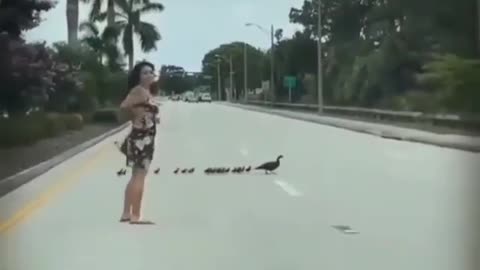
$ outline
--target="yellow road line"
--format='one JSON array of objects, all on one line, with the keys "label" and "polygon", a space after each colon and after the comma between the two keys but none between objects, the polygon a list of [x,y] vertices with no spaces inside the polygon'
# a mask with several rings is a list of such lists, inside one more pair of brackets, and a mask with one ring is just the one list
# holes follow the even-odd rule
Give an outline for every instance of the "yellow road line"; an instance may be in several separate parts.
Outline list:
[{"label": "yellow road line", "polygon": [[76,167],[70,170],[69,169],[50,187],[38,197],[26,205],[5,221],[0,224],[0,234],[8,233],[12,229],[25,220],[37,210],[44,206],[63,191],[64,191],[82,178],[80,177],[87,172],[92,170],[93,165],[97,164],[108,151],[105,151],[109,145],[105,145],[95,153],[93,157],[89,159],[81,166]]}]

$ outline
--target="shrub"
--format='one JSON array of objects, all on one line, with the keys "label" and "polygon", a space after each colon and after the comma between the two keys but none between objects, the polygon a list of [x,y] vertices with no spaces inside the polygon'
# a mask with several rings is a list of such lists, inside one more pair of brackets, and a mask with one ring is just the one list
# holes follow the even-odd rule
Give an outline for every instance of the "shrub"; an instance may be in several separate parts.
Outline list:
[{"label": "shrub", "polygon": [[480,113],[480,77],[477,75],[480,74],[480,61],[476,60],[462,58],[448,53],[447,55],[435,56],[433,60],[424,66],[425,72],[417,77],[419,83],[424,86],[431,89],[435,100],[444,111],[470,113]]},{"label": "shrub", "polygon": [[37,116],[33,116],[29,117],[25,117],[6,119],[0,119],[0,130],[3,132],[0,132],[0,147],[12,147],[22,145],[27,145],[32,144],[46,136],[45,125],[45,119]]},{"label": "shrub", "polygon": [[65,125],[68,130],[79,130],[83,128],[84,120],[83,121],[83,116],[80,114],[66,114],[68,115],[64,115],[63,118]]},{"label": "shrub", "polygon": [[45,131],[46,137],[52,137],[57,136],[63,132],[67,129],[65,122],[62,115],[55,113],[48,113],[50,114],[46,114],[45,121]]},{"label": "shrub", "polygon": [[94,122],[103,123],[120,123],[120,120],[119,113],[117,109],[100,109],[102,110],[97,110],[93,115],[93,120]]}]

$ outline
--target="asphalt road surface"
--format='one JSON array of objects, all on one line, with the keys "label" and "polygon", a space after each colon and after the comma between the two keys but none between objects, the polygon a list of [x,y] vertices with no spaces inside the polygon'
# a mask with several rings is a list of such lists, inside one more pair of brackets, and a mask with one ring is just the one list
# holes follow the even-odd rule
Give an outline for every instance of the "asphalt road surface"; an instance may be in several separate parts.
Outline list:
[{"label": "asphalt road surface", "polygon": [[[143,216],[158,223],[153,226],[137,226],[119,223],[123,192],[128,176],[118,177],[115,172],[124,166],[124,159],[113,144],[126,135],[126,130],[85,151],[17,190],[0,199],[0,270],[84,270],[88,269],[133,270],[210,270],[214,269],[237,270],[384,270],[439,270],[466,269],[467,248],[470,240],[468,210],[471,197],[468,192],[476,176],[474,171],[480,160],[479,155],[426,145],[389,140],[339,129],[216,104],[193,104],[165,102],[161,109],[161,125],[157,139],[157,153],[152,169],[160,167],[161,173],[148,175]],[[238,175],[204,175],[203,170],[210,166],[240,166],[255,165],[275,159],[280,154],[285,156],[275,176],[260,172]],[[173,175],[173,169],[195,167],[196,171],[189,175]],[[336,225],[349,226],[349,230],[337,229]]]}]

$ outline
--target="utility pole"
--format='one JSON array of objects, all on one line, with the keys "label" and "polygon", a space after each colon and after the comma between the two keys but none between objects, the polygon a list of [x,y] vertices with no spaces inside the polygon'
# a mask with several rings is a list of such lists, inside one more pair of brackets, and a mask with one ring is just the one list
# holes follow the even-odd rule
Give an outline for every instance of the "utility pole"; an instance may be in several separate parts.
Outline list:
[{"label": "utility pole", "polygon": [[248,75],[247,58],[247,44],[245,41],[244,46],[244,97],[245,101],[247,101],[248,95]]},{"label": "utility pole", "polygon": [[318,0],[318,19],[317,23],[318,33],[318,42],[317,47],[318,53],[317,67],[318,65],[317,71],[318,73],[317,77],[318,77],[317,81],[318,85],[317,87],[318,103],[318,113],[323,113],[323,81],[322,60],[322,27],[321,20],[322,22],[321,10],[322,12],[321,5],[321,0]]},{"label": "utility pole", "polygon": [[234,90],[233,81],[233,62],[231,54],[229,57],[230,71],[230,102],[235,99],[235,94],[233,88]]},{"label": "utility pole", "polygon": [[217,79],[218,91],[217,96],[218,94],[218,101],[221,101],[221,78],[220,65],[220,61],[217,60]]},{"label": "utility pole", "polygon": [[274,27],[275,26],[271,25],[271,63],[270,82],[270,94],[272,98],[271,102],[274,102],[275,100],[275,95],[274,90],[275,92],[274,73],[274,64],[275,64],[274,60],[275,56],[274,39]]}]

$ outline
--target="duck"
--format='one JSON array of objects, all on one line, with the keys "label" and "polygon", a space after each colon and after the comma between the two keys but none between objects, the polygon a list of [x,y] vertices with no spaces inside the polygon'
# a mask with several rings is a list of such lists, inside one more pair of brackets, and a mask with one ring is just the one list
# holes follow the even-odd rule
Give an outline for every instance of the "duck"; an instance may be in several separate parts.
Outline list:
[{"label": "duck", "polygon": [[255,170],[264,170],[266,174],[273,173],[280,165],[280,159],[284,158],[283,157],[283,155],[279,155],[276,160],[277,161],[273,161],[267,162],[255,168]]}]

